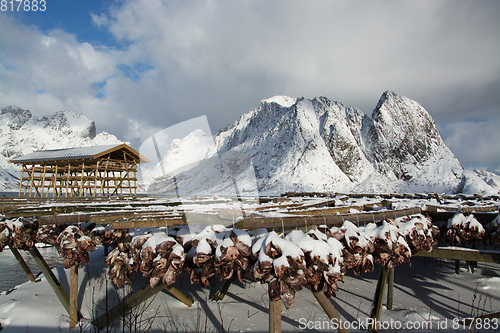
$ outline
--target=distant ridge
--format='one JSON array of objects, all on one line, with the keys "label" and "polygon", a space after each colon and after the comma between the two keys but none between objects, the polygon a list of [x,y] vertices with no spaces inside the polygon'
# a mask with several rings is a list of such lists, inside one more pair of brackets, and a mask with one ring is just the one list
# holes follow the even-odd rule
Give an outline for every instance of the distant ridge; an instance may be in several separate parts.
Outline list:
[{"label": "distant ridge", "polygon": [[[218,190],[222,193],[235,194],[234,182],[228,181],[227,176],[219,173],[230,165],[237,165],[243,155],[251,159],[251,170],[243,167],[237,175],[233,175],[241,194],[251,190],[251,177],[255,176],[255,186],[260,193],[278,194],[287,191],[301,191],[370,193],[437,192],[460,193],[471,178],[467,178],[461,164],[444,143],[431,116],[419,103],[389,90],[381,96],[371,116],[367,116],[357,109],[323,97],[311,99],[277,96],[262,100],[258,107],[243,115],[237,121],[215,136],[213,144],[200,147],[199,143],[204,133],[191,134],[181,140],[176,140],[176,145],[167,151],[162,162],[170,171],[162,176],[158,169],[148,191],[155,193],[171,193],[176,185],[187,194],[208,194]],[[475,186],[480,192],[498,194],[498,188],[490,186],[477,177],[472,182],[483,182],[485,186]],[[177,162],[185,152],[192,152],[190,159],[204,162],[191,164],[189,170],[184,163]]]},{"label": "distant ridge", "polygon": [[30,111],[14,106],[7,106],[0,111],[0,191],[17,190],[19,186],[18,178],[20,174],[19,166],[7,163],[13,158],[40,150],[89,146],[115,144],[123,143],[114,136],[105,132],[97,134],[95,123],[84,116],[68,110],[55,112],[52,116],[39,118],[32,115]]}]

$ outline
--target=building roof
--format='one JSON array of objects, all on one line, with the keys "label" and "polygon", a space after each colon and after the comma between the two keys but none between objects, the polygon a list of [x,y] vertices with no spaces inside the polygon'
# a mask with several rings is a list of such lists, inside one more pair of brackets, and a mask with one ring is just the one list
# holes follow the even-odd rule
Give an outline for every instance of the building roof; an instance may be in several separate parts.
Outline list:
[{"label": "building roof", "polygon": [[141,155],[127,144],[123,143],[123,144],[83,147],[47,150],[39,151],[15,158],[9,161],[11,163],[23,163],[49,161],[85,159],[94,159],[121,149],[125,149],[132,155],[142,162],[151,163],[148,159]]}]

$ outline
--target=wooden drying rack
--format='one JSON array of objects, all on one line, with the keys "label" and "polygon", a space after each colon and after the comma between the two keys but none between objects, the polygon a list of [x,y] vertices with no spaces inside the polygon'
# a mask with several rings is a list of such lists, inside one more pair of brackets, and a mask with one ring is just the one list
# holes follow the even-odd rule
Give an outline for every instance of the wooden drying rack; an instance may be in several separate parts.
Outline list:
[{"label": "wooden drying rack", "polygon": [[[43,207],[33,208],[19,208],[20,204],[9,202],[4,199],[0,201],[1,210],[7,217],[24,216],[39,216],[38,221],[40,225],[88,222],[99,224],[110,224],[113,229],[124,229],[154,227],[171,227],[185,225],[189,222],[207,221],[215,223],[226,222],[231,218],[240,217],[233,226],[242,229],[251,229],[264,228],[282,231],[298,228],[309,230],[321,225],[340,226],[347,220],[360,225],[375,221],[422,213],[419,207],[396,210],[369,211],[352,214],[345,213],[350,209],[367,210],[374,208],[372,204],[362,206],[332,207],[333,199],[310,205],[289,203],[271,207],[288,207],[289,216],[273,217],[264,217],[239,211],[224,210],[224,220],[214,214],[165,213],[161,214],[141,213],[124,210],[122,206],[130,206],[132,201],[136,206],[155,205],[165,205],[171,208],[179,206],[180,202],[164,202],[124,200],[122,205],[118,204],[120,199],[111,202],[114,204],[107,208],[113,211],[97,212],[97,208],[89,207],[89,202],[103,201],[82,198],[72,202],[84,201],[82,205],[62,207],[56,205],[49,208],[46,201],[30,199],[29,203],[44,203]],[[75,327],[82,316],[78,309],[78,268],[74,267],[70,268],[70,294],[68,295],[55,276],[36,247],[29,251],[35,261],[69,315],[71,328]],[[148,285],[131,294],[120,303],[96,319],[92,323],[96,328],[101,329],[162,290],[166,290],[187,306],[191,306],[194,302],[179,290],[172,286],[165,285],[160,282],[154,289]],[[454,259],[500,263],[500,253],[474,250],[437,248],[431,252],[421,251],[414,255],[450,259]],[[386,284],[388,288],[387,308],[392,310],[394,271],[383,265],[375,293],[371,318],[380,320]],[[276,333],[281,331],[281,300],[269,302],[269,332]],[[343,320],[335,308],[333,300],[327,299],[323,292],[311,292],[330,319]],[[35,277],[16,248],[10,249],[27,275],[31,282],[35,282]],[[219,300],[223,298],[232,281],[226,281],[223,288],[215,295],[214,300]],[[482,209],[484,211],[498,211],[498,205]],[[327,208],[304,211],[299,210],[326,206]],[[443,214],[433,208],[429,213],[436,215]],[[57,215],[57,213],[76,213],[83,212],[83,214]],[[350,331],[339,326],[338,331],[342,333]],[[486,219],[492,220],[492,214],[484,213]],[[378,327],[370,327],[371,331],[376,332]]]}]

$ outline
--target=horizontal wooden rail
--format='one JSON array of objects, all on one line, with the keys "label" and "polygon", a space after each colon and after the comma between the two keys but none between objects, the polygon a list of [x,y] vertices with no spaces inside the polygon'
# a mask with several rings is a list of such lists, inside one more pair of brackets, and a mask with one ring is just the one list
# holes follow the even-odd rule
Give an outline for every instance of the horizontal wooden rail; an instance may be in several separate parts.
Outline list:
[{"label": "horizontal wooden rail", "polygon": [[169,227],[186,225],[188,224],[179,218],[158,218],[156,219],[140,220],[118,221],[111,223],[112,229],[133,229],[138,228]]},{"label": "horizontal wooden rail", "polygon": [[500,251],[482,250],[454,247],[442,247],[436,248],[429,252],[424,250],[420,251],[412,256],[417,256],[448,259],[461,260],[483,262],[500,263]]},{"label": "horizontal wooden rail", "polygon": [[380,211],[353,214],[341,214],[333,215],[311,216],[292,216],[274,217],[252,218],[244,218],[238,221],[234,226],[241,229],[274,228],[292,228],[296,227],[320,225],[336,226],[340,226],[347,220],[356,223],[360,222],[364,223],[416,214],[421,213],[421,209],[417,207],[398,210]]}]

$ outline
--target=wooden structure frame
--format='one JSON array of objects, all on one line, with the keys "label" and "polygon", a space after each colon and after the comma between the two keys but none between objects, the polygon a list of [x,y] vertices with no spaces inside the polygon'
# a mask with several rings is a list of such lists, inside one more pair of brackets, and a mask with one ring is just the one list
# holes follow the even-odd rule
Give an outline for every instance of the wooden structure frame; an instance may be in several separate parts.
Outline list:
[{"label": "wooden structure frame", "polygon": [[137,195],[137,164],[144,162],[149,163],[150,161],[126,144],[74,148],[40,151],[13,159],[8,162],[22,165],[19,189],[19,196],[37,197],[48,197],[51,192],[53,197],[62,197],[109,196],[126,194]]}]

